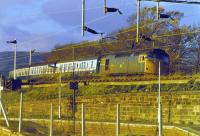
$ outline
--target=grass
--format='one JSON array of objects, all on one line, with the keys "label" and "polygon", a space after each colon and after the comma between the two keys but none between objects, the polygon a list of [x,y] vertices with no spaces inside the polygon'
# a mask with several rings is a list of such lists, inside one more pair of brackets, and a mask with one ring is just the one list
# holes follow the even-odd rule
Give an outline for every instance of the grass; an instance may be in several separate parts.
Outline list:
[{"label": "grass", "polygon": [[[118,94],[123,93],[148,92],[155,92],[159,89],[157,84],[143,85],[108,85],[96,84],[86,85],[80,84],[78,89],[76,93],[76,95],[81,96],[102,95]],[[58,97],[59,88],[59,84],[56,85],[42,86],[38,87],[32,86],[30,86],[26,88],[22,88],[22,89],[24,93],[24,99],[25,101],[46,100],[57,99]],[[187,91],[200,90],[200,82],[198,81],[191,80],[186,84],[162,84],[162,92],[166,92],[171,91],[171,92],[178,91]],[[20,91],[15,91],[15,92],[7,90],[8,91],[3,91],[3,97],[5,102],[14,103],[19,102],[20,95]],[[73,94],[73,90],[69,89],[69,85],[67,84],[63,84],[62,87],[62,97],[66,98],[70,98]]]}]

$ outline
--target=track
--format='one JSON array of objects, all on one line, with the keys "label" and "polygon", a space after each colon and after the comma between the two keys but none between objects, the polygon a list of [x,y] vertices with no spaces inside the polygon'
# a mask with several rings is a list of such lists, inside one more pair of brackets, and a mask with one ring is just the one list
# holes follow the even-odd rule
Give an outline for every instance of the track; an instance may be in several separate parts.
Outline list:
[{"label": "track", "polygon": [[[63,83],[75,82],[84,83],[85,85],[90,84],[96,84],[100,83],[101,84],[118,85],[122,84],[123,85],[140,84],[156,84],[158,81],[158,77],[154,76],[118,76],[116,77],[102,77],[96,78],[98,77],[94,77],[88,78],[90,77],[85,78],[73,79],[63,79],[62,82]],[[194,76],[162,76],[161,79],[161,83],[166,84],[175,84],[173,83],[182,84],[187,83],[192,80],[195,81],[200,81],[200,77]],[[45,80],[43,82],[41,78],[41,81],[35,81],[23,82],[23,85],[32,85],[49,84],[56,84],[60,82],[55,80],[53,80],[49,81]]]}]

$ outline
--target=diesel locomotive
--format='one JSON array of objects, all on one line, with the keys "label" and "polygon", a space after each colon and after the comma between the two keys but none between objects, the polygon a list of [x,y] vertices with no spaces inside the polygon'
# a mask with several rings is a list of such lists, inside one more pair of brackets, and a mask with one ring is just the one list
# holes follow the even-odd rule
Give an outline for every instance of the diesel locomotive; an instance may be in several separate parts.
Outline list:
[{"label": "diesel locomotive", "polygon": [[[79,60],[64,62],[59,62],[55,64],[57,65],[45,64],[41,64],[29,66],[22,67],[16,69],[16,76],[18,79],[37,75],[41,75],[59,73],[73,73],[71,72],[78,74],[86,73],[95,74],[99,76],[116,76],[125,75],[144,74],[142,75],[149,74],[157,74],[158,72],[158,66],[160,61],[161,73],[162,74],[168,74],[169,70],[169,56],[164,50],[160,49],[153,49],[151,50],[132,53],[118,54],[113,54],[105,55],[100,57],[84,59],[83,60]],[[9,74],[12,79],[13,74],[13,70]]]}]

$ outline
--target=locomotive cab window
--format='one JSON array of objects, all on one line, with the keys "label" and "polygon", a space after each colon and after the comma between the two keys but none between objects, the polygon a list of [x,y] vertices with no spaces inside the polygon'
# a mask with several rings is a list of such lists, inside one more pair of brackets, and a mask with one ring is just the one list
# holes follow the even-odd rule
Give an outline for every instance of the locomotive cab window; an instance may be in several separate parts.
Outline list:
[{"label": "locomotive cab window", "polygon": [[106,59],[105,64],[105,70],[109,70],[109,59]]},{"label": "locomotive cab window", "polygon": [[145,58],[146,56],[145,55],[141,55],[140,54],[139,59],[140,64],[141,62],[145,62]]}]

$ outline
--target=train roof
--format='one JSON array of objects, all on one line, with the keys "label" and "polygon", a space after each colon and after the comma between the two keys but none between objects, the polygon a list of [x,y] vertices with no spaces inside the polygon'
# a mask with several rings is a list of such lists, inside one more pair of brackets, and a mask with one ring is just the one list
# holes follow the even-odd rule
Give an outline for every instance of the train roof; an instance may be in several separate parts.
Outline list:
[{"label": "train roof", "polygon": [[[51,64],[60,63],[73,62],[73,60],[69,60],[67,61],[61,61],[53,62],[49,62],[35,63],[30,66],[32,67],[34,67],[47,65]],[[85,61],[93,59],[98,59],[98,57],[92,57],[90,58],[84,58],[77,60],[74,61]],[[21,66],[17,67],[17,69],[24,68],[28,68],[29,66],[30,65],[23,65],[25,66]]]},{"label": "train roof", "polygon": [[164,50],[157,48],[153,49],[145,49],[141,50],[143,49],[140,50],[124,51],[116,53],[110,53],[106,55],[102,55],[105,56],[107,56],[112,55],[110,56],[114,55],[116,57],[128,56],[133,55],[148,54],[155,54],[165,56],[169,56]]}]

